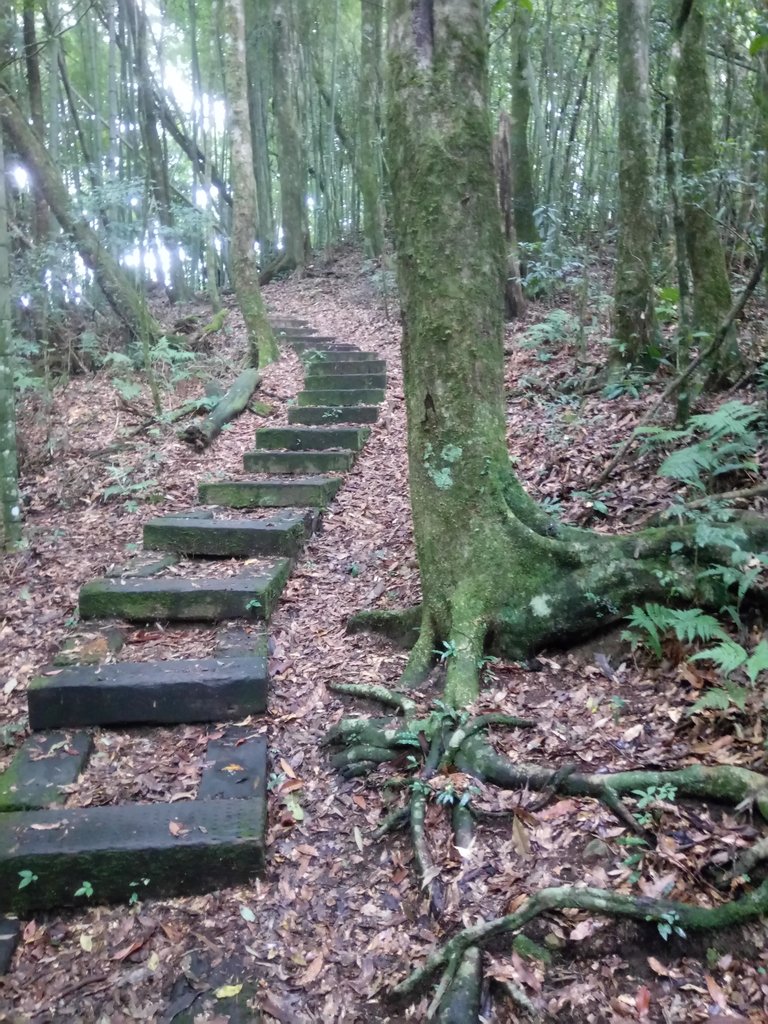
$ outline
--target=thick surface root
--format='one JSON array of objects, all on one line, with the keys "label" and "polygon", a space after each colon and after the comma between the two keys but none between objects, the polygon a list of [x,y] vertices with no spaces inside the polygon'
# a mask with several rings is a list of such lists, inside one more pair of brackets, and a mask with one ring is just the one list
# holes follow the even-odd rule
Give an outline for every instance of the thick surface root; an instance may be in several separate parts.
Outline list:
[{"label": "thick surface root", "polygon": [[451,984],[466,951],[474,946],[482,946],[503,933],[517,931],[543,913],[553,910],[577,909],[599,914],[669,925],[684,932],[722,929],[754,919],[768,912],[768,879],[759,888],[741,898],[714,908],[702,907],[668,900],[626,896],[591,887],[567,886],[543,889],[532,897],[514,913],[462,930],[444,945],[430,955],[422,966],[413,972],[392,991],[395,997],[410,997],[438,971],[443,971],[443,984],[447,987]]}]

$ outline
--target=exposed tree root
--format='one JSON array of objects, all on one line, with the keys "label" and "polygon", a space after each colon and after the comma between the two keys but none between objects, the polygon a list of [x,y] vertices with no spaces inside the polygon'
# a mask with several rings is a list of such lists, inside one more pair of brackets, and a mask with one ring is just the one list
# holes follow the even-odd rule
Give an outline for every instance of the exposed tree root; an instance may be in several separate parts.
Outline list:
[{"label": "exposed tree root", "polygon": [[424,964],[393,989],[393,997],[410,997],[439,971],[443,971],[440,987],[447,989],[453,982],[467,950],[475,946],[481,947],[503,933],[517,931],[536,917],[550,910],[578,909],[611,916],[669,925],[684,932],[698,930],[715,930],[745,922],[768,913],[768,879],[759,888],[741,898],[716,907],[704,907],[667,900],[626,896],[591,887],[564,886],[542,889],[514,913],[464,929],[428,957]]},{"label": "exposed tree root", "polygon": [[[471,847],[473,828],[470,788],[460,796],[451,790],[444,802],[445,786],[433,784],[436,776],[457,768],[464,775],[505,788],[539,791],[546,800],[556,794],[599,799],[627,828],[653,842],[653,838],[622,802],[621,795],[673,786],[676,796],[718,801],[743,810],[754,805],[764,819],[768,820],[768,777],[749,769],[725,765],[708,766],[694,765],[667,771],[641,769],[610,774],[583,774],[568,764],[556,769],[538,765],[515,764],[493,749],[484,735],[490,727],[528,728],[536,723],[507,714],[472,715],[453,711],[441,703],[430,713],[418,712],[415,702],[403,694],[381,686],[337,685],[335,691],[380,701],[401,711],[403,718],[344,719],[331,729],[326,741],[345,747],[333,757],[333,763],[347,778],[366,774],[409,753],[415,770],[411,783],[400,781],[409,791],[405,805],[394,809],[374,833],[377,839],[398,828],[408,826],[418,875],[429,896],[431,910],[439,914],[442,904],[442,889],[430,849],[425,825],[428,803],[433,797],[452,806],[454,841],[462,856]],[[754,892],[719,907],[703,907],[660,899],[627,896],[589,887],[569,886],[541,890],[515,913],[460,931],[394,990],[394,996],[408,996],[438,972],[443,972],[429,1011],[444,1023],[476,1019],[482,981],[481,948],[500,933],[517,931],[536,916],[553,909],[577,909],[653,922],[680,932],[720,928],[768,913],[768,880]],[[745,851],[722,882],[728,884],[768,857],[768,838]],[[508,993],[525,1013],[535,1017],[535,1008],[514,988]],[[420,769],[416,768],[418,754],[424,759]]]}]

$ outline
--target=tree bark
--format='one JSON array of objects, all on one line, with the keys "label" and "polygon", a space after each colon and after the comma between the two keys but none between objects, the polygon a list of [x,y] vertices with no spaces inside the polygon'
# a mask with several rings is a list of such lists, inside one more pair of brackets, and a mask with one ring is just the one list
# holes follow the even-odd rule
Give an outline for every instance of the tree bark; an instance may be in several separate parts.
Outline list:
[{"label": "tree bark", "polygon": [[360,152],[357,171],[363,206],[363,232],[367,255],[376,258],[383,251],[383,222],[381,196],[380,149],[381,144],[378,113],[382,51],[382,30],[383,0],[361,0],[361,32],[359,105],[359,128],[358,132]]},{"label": "tree bark", "polygon": [[91,269],[106,299],[118,317],[138,340],[156,340],[163,334],[162,330],[148,312],[142,298],[131,286],[121,268],[86,221],[74,213],[68,191],[43,145],[30,127],[23,113],[7,90],[0,83],[0,121],[14,147],[36,182],[62,229],[72,240],[85,264]]},{"label": "tree bark", "polygon": [[614,332],[617,344],[615,362],[630,364],[651,362],[658,344],[655,316],[652,265],[652,250],[654,231],[650,146],[650,124],[648,62],[649,28],[649,0],[618,0],[618,88],[619,152],[618,237],[615,291]]},{"label": "tree bark", "polygon": [[[705,593],[697,566],[730,560],[726,545],[697,545],[695,525],[653,529],[629,536],[605,536],[557,524],[527,496],[513,473],[507,451],[502,349],[503,243],[492,167],[486,74],[487,42],[483,0],[423,0],[414,7],[410,0],[391,0],[387,139],[403,324],[402,351],[408,430],[409,473],[414,530],[423,596],[421,629],[404,674],[404,683],[416,683],[428,673],[440,643],[446,668],[445,700],[460,707],[476,699],[485,644],[518,659],[545,644],[567,643],[627,614],[634,604],[666,597],[671,576],[680,600],[720,601],[723,593]],[[768,541],[768,521],[757,520],[740,524],[748,544]]]},{"label": "tree bark", "polygon": [[[700,0],[687,0],[683,3],[677,26],[680,48],[676,69],[678,105],[683,156],[682,165],[685,237],[693,288],[692,323],[694,329],[713,335],[728,312],[732,301],[723,248],[720,238],[714,202],[714,179],[716,168],[712,122],[713,114],[710,88],[706,64],[706,26]],[[734,337],[732,344],[719,354],[719,369],[727,370],[737,359]]]},{"label": "tree bark", "polygon": [[514,204],[515,224],[518,241],[526,246],[538,245],[540,238],[534,216],[535,204],[532,165],[528,143],[529,120],[531,109],[531,98],[528,73],[530,59],[528,49],[530,14],[521,4],[514,11],[516,41],[512,70],[511,114],[510,138],[512,161],[512,171],[515,183]]},{"label": "tree bark", "polygon": [[[18,471],[14,384],[11,345],[11,295],[5,162],[2,133],[0,131],[0,547],[9,551],[21,541],[22,535],[21,503],[18,485]],[[4,29],[0,23],[0,33]]]},{"label": "tree bark", "polygon": [[256,181],[254,176],[246,68],[245,39],[245,20],[242,0],[224,0],[226,55],[226,83],[229,105],[229,125],[233,195],[233,212],[230,261],[237,301],[246,325],[250,361],[253,366],[265,365],[278,359],[277,344],[268,320],[259,285],[259,276],[254,245],[257,219]]},{"label": "tree bark", "polygon": [[274,14],[274,112],[277,130],[278,156],[283,242],[288,266],[301,272],[305,264],[307,243],[307,220],[304,195],[306,171],[306,162],[298,121],[298,108],[296,96],[297,71],[296,64],[296,35],[288,0],[275,4]]}]

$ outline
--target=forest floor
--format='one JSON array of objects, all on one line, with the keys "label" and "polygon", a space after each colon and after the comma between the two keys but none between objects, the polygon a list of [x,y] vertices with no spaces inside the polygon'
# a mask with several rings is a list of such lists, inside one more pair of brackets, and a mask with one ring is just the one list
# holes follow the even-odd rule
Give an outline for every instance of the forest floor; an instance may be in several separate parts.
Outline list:
[{"label": "forest floor", "polygon": [[[383,639],[345,633],[347,616],[363,607],[397,607],[419,598],[408,503],[404,408],[395,297],[352,250],[345,250],[301,280],[280,281],[264,290],[271,312],[305,318],[318,330],[386,357],[389,377],[386,406],[361,457],[300,558],[270,624],[270,710],[263,723],[271,756],[268,869],[254,885],[198,897],[40,915],[27,923],[9,974],[0,980],[0,1019],[22,1023],[168,1021],[190,1004],[194,1021],[220,1024],[215,987],[251,981],[265,1022],[377,1022],[425,1019],[429,993],[405,1010],[386,1003],[386,991],[457,927],[508,912],[541,887],[579,881],[627,892],[707,903],[722,900],[707,880],[706,865],[724,862],[766,830],[761,821],[731,810],[681,801],[663,808],[657,847],[629,865],[625,829],[593,800],[556,799],[533,811],[536,794],[481,793],[482,805],[506,813],[479,828],[473,848],[461,857],[453,846],[444,811],[435,801],[428,811],[429,834],[444,893],[442,915],[433,918],[416,880],[406,835],[375,841],[370,834],[384,817],[383,772],[368,780],[341,781],[320,742],[329,726],[362,702],[342,701],[325,687],[330,682],[394,683],[406,656]],[[301,389],[301,364],[289,352],[265,372],[257,397],[275,406],[273,416],[242,415],[206,453],[195,453],[168,429],[125,434],[151,417],[148,396],[124,399],[113,386],[114,370],[75,377],[44,399],[38,393],[22,400],[20,420],[27,549],[0,562],[0,769],[24,737],[25,684],[81,626],[74,618],[79,587],[139,548],[144,518],[194,506],[199,479],[239,473],[257,425],[284,423],[286,403]],[[659,665],[616,641],[548,653],[527,666],[502,662],[490,665],[481,706],[535,719],[535,729],[495,734],[493,743],[514,761],[601,771],[723,763],[766,769],[765,710],[761,693],[753,692],[746,710],[688,712],[713,675],[671,648]],[[609,327],[596,276],[595,293],[581,312],[568,290],[531,305],[524,319],[507,327],[507,382],[510,449],[526,487],[565,520],[624,532],[667,504],[674,484],[656,475],[658,454],[629,460],[598,495],[589,485],[664,383],[608,400],[597,388],[584,397],[573,388],[604,364]],[[549,963],[523,957],[503,943],[486,953],[486,977],[521,987],[546,1019],[560,1022],[768,1020],[768,954],[765,923],[722,934],[664,941],[654,928],[572,913],[546,915],[529,932],[549,952]],[[69,805],[187,799],[194,795],[210,726],[97,731],[92,762],[68,797]],[[123,658],[204,656],[215,643],[214,628],[129,628]],[[245,348],[240,318],[230,311],[225,329],[196,367],[226,383]],[[521,1020],[520,1010],[496,991],[483,1019],[500,1023]],[[201,389],[194,376],[172,387],[173,406]],[[580,314],[590,328],[582,338],[575,329]],[[734,396],[751,401],[757,395],[745,387]],[[765,334],[762,319],[747,329]]]}]

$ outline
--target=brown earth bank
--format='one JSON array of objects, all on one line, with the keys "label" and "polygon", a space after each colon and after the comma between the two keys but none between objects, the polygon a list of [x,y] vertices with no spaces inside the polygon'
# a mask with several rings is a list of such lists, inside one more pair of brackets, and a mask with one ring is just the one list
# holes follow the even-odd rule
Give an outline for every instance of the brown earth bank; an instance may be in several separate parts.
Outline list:
[{"label": "brown earth bank", "polygon": [[[199,1022],[225,1022],[228,987],[245,984],[254,1012],[239,1019],[358,1022],[425,1020],[430,992],[406,1008],[386,1002],[386,991],[459,927],[508,912],[542,887],[578,881],[639,895],[713,904],[722,899],[707,880],[707,865],[721,863],[763,834],[763,824],[746,813],[681,801],[660,808],[657,846],[630,865],[625,828],[595,801],[483,790],[476,799],[486,813],[470,849],[456,850],[440,803],[430,802],[427,819],[441,894],[441,914],[435,918],[417,884],[407,837],[372,838],[395,796],[380,785],[393,768],[365,780],[342,780],[332,768],[321,738],[344,713],[373,710],[329,692],[327,683],[395,683],[406,656],[384,639],[345,633],[346,618],[358,609],[397,607],[418,600],[418,574],[411,539],[396,296],[381,290],[388,278],[349,248],[304,277],[271,284],[264,293],[272,313],[305,318],[316,330],[381,354],[388,366],[387,400],[370,440],[296,566],[270,624],[270,711],[252,725],[267,734],[270,751],[269,855],[266,875],[247,888],[222,888],[207,896],[41,915],[27,922],[9,974],[0,980],[0,1019],[12,1021],[169,1021],[185,1010]],[[301,363],[287,351],[279,363],[266,369],[257,396],[275,407],[271,416],[242,415],[205,453],[196,453],[167,429],[124,437],[150,415],[148,398],[126,406],[104,370],[57,387],[49,403],[26,397],[20,407],[27,548],[0,562],[0,684],[1,768],[24,737],[25,685],[71,635],[97,636],[99,627],[73,621],[79,587],[139,549],[142,519],[195,506],[198,480],[239,473],[255,427],[285,423],[287,403],[301,389]],[[650,665],[620,644],[596,641],[574,652],[551,651],[529,664],[491,663],[479,708],[534,718],[534,729],[496,732],[492,743],[511,760],[595,772],[729,763],[765,771],[765,712],[761,692],[753,693],[746,711],[687,713],[710,677],[670,649],[661,665]],[[543,916],[526,932],[547,951],[548,963],[512,949],[510,937],[487,949],[485,1020],[524,1020],[520,1007],[501,994],[506,981],[522,990],[547,1020],[566,1022],[768,1020],[768,955],[762,922],[728,933],[664,942],[653,925],[635,925],[569,912]],[[565,328],[543,341],[541,327],[578,312],[566,289],[547,305],[540,301],[506,331],[509,446],[527,488],[565,519],[623,531],[666,505],[674,485],[655,475],[658,454],[630,460],[597,495],[588,486],[663,384],[611,399],[587,382],[605,358],[609,327],[599,293],[586,311],[587,335]],[[68,806],[190,799],[213,725],[156,729],[96,730],[94,758],[68,796]],[[120,660],[206,656],[217,642],[215,627],[127,626]],[[227,384],[246,348],[241,320],[230,310],[226,327],[199,368]],[[176,389],[171,406],[193,395],[200,385],[190,380]],[[744,328],[748,337],[766,334],[760,310]],[[728,397],[756,398],[748,385]],[[439,675],[423,704],[439,695]]]}]

